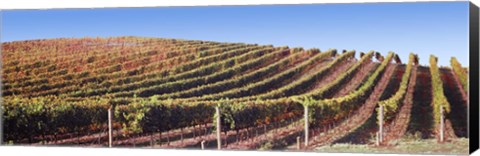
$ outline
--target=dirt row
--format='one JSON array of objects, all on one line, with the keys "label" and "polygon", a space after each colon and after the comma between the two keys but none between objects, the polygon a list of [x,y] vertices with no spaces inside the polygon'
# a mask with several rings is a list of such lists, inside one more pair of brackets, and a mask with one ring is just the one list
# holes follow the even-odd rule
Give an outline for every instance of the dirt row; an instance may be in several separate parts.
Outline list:
[{"label": "dirt row", "polygon": [[410,123],[413,98],[413,93],[415,89],[417,74],[417,66],[413,66],[410,77],[405,97],[404,98],[403,103],[399,111],[394,119],[391,124],[390,124],[386,126],[386,130],[384,133],[384,139],[383,143],[387,143],[387,144],[391,141],[399,139],[406,133],[408,126],[409,121]]},{"label": "dirt row", "polygon": [[372,114],[382,93],[385,89],[393,74],[397,65],[389,64],[386,69],[379,82],[375,86],[373,91],[365,102],[353,115],[334,127],[334,128],[331,130],[335,132],[327,135],[316,135],[309,145],[309,146],[305,147],[306,150],[312,150],[317,147],[329,144],[347,135],[353,131],[367,121]]},{"label": "dirt row", "polygon": [[350,81],[350,82],[345,84],[340,91],[333,95],[333,97],[339,97],[344,96],[348,94],[353,90],[354,90],[360,86],[361,82],[365,81],[369,74],[370,75],[378,66],[378,64],[377,63],[369,62],[368,65],[364,66],[361,66],[359,70],[353,77]]}]

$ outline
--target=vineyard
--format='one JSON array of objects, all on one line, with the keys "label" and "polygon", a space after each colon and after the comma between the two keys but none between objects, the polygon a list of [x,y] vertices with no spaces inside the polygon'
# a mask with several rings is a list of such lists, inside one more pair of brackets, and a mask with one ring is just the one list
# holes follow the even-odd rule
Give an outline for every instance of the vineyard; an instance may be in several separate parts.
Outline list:
[{"label": "vineyard", "polygon": [[[112,38],[69,38],[21,41],[2,43],[2,77],[3,143],[44,146],[55,145],[97,147],[126,147],[203,149],[270,150],[274,149],[311,151],[336,144],[361,144],[373,149],[396,146],[407,136],[416,136],[420,140],[436,140],[434,146],[468,138],[467,118],[468,98],[468,67],[463,67],[456,58],[438,58],[432,55],[428,58],[420,58],[412,52],[406,60],[401,60],[399,55],[393,52],[383,53],[374,51],[358,52],[354,50],[310,49],[239,43],[226,43],[206,41],[132,37],[116,37]],[[450,59],[450,67],[438,67],[437,59]],[[419,59],[429,59],[429,66],[419,65]]]}]

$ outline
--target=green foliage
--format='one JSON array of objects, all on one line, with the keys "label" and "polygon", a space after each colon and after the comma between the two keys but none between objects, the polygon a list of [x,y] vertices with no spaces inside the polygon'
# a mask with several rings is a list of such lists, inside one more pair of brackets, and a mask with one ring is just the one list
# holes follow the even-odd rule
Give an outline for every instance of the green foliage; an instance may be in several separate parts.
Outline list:
[{"label": "green foliage", "polygon": [[233,105],[229,99],[221,99],[218,103],[216,107],[218,107],[220,112],[220,114],[219,115],[216,111],[213,117],[214,132],[218,128],[216,127],[217,123],[217,117],[220,116],[222,131],[226,131],[231,130],[236,128],[235,125],[235,120],[233,119],[232,110],[231,110]]},{"label": "green foliage", "polygon": [[344,117],[362,104],[364,100],[368,98],[369,94],[373,89],[375,85],[379,80],[381,76],[387,67],[390,63],[393,57],[394,53],[390,52],[381,64],[375,71],[375,72],[368,77],[367,81],[362,84],[358,89],[345,96],[336,98],[328,99],[323,99],[316,102],[313,106],[316,112],[315,114],[316,122],[320,125],[333,122],[338,120]]},{"label": "green foliage", "polygon": [[454,72],[457,76],[459,79],[462,86],[465,91],[468,91],[468,76],[467,72],[458,61],[455,57],[452,57],[450,61],[451,62],[451,66]]},{"label": "green foliage", "polygon": [[[79,41],[59,40],[63,43],[32,41],[24,43],[28,46],[21,46],[11,43],[1,48],[7,52],[3,70],[5,87],[2,109],[5,113],[4,120],[6,139],[14,142],[43,135],[67,134],[82,131],[93,131],[107,123],[107,109],[114,108],[114,125],[120,124],[126,134],[162,132],[185,127],[214,122],[217,115],[221,116],[222,131],[243,129],[301,117],[305,108],[309,108],[309,120],[313,126],[337,121],[360,106],[370,94],[391,60],[400,58],[392,53],[385,58],[378,53],[371,51],[362,55],[359,61],[333,81],[310,93],[305,93],[310,87],[346,61],[353,61],[355,51],[344,52],[339,56],[334,48],[321,53],[319,49],[311,49],[265,46],[236,43],[224,43],[167,39],[158,40],[142,39],[121,38],[109,40],[90,39]],[[361,68],[369,63],[374,55],[382,62],[358,89],[343,97],[327,99],[352,78]],[[388,112],[393,112],[397,110],[398,101],[403,98],[411,64],[411,57],[406,72],[402,79],[401,87],[391,100],[383,102]],[[322,68],[307,75],[301,75],[325,61],[330,61]],[[456,60],[452,59],[452,66],[456,71],[463,70]],[[265,148],[275,148],[276,144],[265,144]],[[215,114],[215,107],[219,107],[222,114]],[[137,48],[128,48],[137,45],[147,45]],[[300,78],[290,83],[293,76]],[[43,44],[56,46],[46,46],[39,48]],[[25,53],[32,54],[27,57]],[[60,53],[64,51],[72,53]]]},{"label": "green foliage", "polygon": [[[414,60],[415,62],[416,55],[412,53],[409,56],[409,61],[406,67],[405,72],[402,76],[402,77],[399,88],[392,97],[389,98],[385,100],[381,101],[378,102],[378,105],[383,105],[384,111],[384,120],[389,120],[393,118],[402,102],[406,94],[408,85],[408,84],[412,82],[409,82],[412,71]],[[377,117],[379,120],[380,114],[381,113],[377,113]],[[379,112],[380,107],[378,107],[376,112]]]},{"label": "green foliage", "polygon": [[[131,77],[125,77],[129,73],[138,69],[116,71],[119,67],[117,63],[111,65],[93,70],[91,76],[87,78],[83,73],[72,73],[68,74],[69,70],[58,68],[59,70],[40,74],[37,76],[42,78],[41,79],[37,78],[27,79],[21,83],[14,87],[10,87],[8,83],[6,84],[6,88],[10,88],[5,91],[3,95],[8,95],[22,91],[28,93],[38,96],[57,94],[68,94],[71,96],[80,96],[104,93],[108,84],[112,83],[117,84],[117,87],[125,83],[129,83],[134,81],[138,82],[147,78],[157,75],[161,76],[169,72],[165,70],[157,73],[151,73],[138,75]],[[167,53],[167,55],[171,54],[175,54],[170,58],[153,63],[142,67],[142,71],[155,69],[160,67],[172,65],[182,62],[196,59],[195,53],[190,49],[185,48],[180,50]],[[202,52],[209,55],[215,55],[224,52],[223,50],[230,50],[241,47],[246,45],[230,44],[221,44],[212,47],[207,50]],[[87,86],[92,87],[89,85],[84,85],[84,87],[79,87],[77,86],[65,87],[77,83],[86,84],[99,83],[98,88],[88,88],[93,90],[89,92],[85,92]],[[63,79],[60,81],[53,81],[56,83],[49,82],[48,79],[44,79],[44,77],[58,77]],[[191,47],[198,48],[198,50],[206,50],[199,45],[192,45]],[[106,60],[110,61],[121,60],[115,57],[123,57],[121,56],[117,56]],[[150,56],[143,56],[136,59],[142,59]],[[41,88],[40,86],[46,86],[49,90],[44,90],[45,87]],[[148,49],[140,53],[141,54],[147,53]],[[131,54],[126,56],[127,57],[136,56]],[[205,44],[208,45],[216,45],[214,44]],[[180,49],[184,47],[176,47]],[[112,90],[112,87],[107,89]],[[106,81],[107,78],[111,80]],[[112,52],[106,53],[111,54]]]},{"label": "green foliage", "polygon": [[289,69],[272,77],[266,78],[261,81],[250,84],[242,88],[233,89],[228,91],[204,96],[196,100],[217,100],[223,98],[237,98],[260,93],[268,91],[270,87],[280,84],[285,80],[302,73],[306,69],[311,66],[318,63],[318,62],[326,59],[331,57],[336,50],[332,49],[325,52],[323,52],[309,59],[308,61],[304,62],[297,66]]},{"label": "green foliage", "polygon": [[432,82],[433,102],[435,123],[438,124],[440,123],[441,112],[441,107],[443,107],[445,112],[444,113],[446,114],[450,112],[450,105],[447,99],[444,94],[443,85],[443,84],[442,80],[440,76],[440,72],[437,65],[438,58],[431,54],[430,59],[430,70]]},{"label": "green foliage", "polygon": [[[212,51],[217,52],[202,58],[187,58],[183,61],[187,61],[194,60],[172,69],[167,68],[157,72],[133,76],[115,81],[114,82],[108,81],[103,82],[94,90],[80,94],[74,94],[71,96],[80,97],[105,94],[106,93],[113,93],[113,96],[118,97],[130,97],[136,94],[142,97],[146,97],[151,96],[153,92],[160,93],[158,92],[174,91],[174,89],[183,89],[182,86],[191,86],[189,85],[179,85],[178,80],[200,77],[220,71],[225,69],[225,67],[232,63],[245,61],[254,56],[274,50],[273,48],[240,46],[234,46],[230,47],[217,49],[212,49]],[[117,85],[109,87],[104,86],[109,82]],[[172,63],[179,62],[182,60],[171,60],[174,62],[166,61]],[[191,85],[201,79],[196,78],[197,81],[190,81]]]},{"label": "green foliage", "polygon": [[4,122],[4,132],[6,135],[6,140],[17,140],[23,138],[30,138],[42,134],[68,133],[77,132],[86,128],[90,125],[105,123],[107,122],[107,110],[110,106],[107,100],[103,99],[92,99],[76,102],[68,102],[53,96],[29,98],[14,97],[3,97],[2,110],[4,110],[4,114],[3,118]]},{"label": "green foliage", "polygon": [[350,68],[345,72],[338,76],[335,80],[316,90],[307,94],[308,95],[313,97],[316,99],[322,99],[327,95],[332,94],[337,90],[344,84],[349,80],[358,72],[361,67],[371,62],[371,58],[373,57],[375,51],[371,51],[366,54],[356,63]]},{"label": "green foliage", "polygon": [[[293,117],[298,116],[302,113],[301,105],[298,105],[294,102],[285,98],[280,100],[269,100],[265,101],[259,100],[255,101],[239,102],[237,103],[230,100],[219,100],[219,105],[221,113],[222,131],[231,130],[237,130],[250,127],[282,121]],[[214,122],[216,122],[215,119],[214,117]]]},{"label": "green foliage", "polygon": [[[282,53],[286,51],[286,49],[283,49],[273,52],[267,54],[268,50],[262,49],[247,53],[246,55],[240,55],[239,57],[235,57],[229,60],[212,64],[212,66],[217,66],[220,68],[221,65],[232,61],[239,63],[235,63],[231,66],[223,67],[215,72],[216,71],[202,70],[200,67],[199,70],[195,70],[174,76],[177,78],[169,80],[168,77],[164,78],[166,83],[156,86],[152,83],[151,87],[146,87],[132,91],[128,92],[123,92],[116,95],[121,96],[129,95],[134,92],[137,92],[143,96],[148,96],[154,94],[163,94],[160,98],[164,99],[171,98],[177,98],[167,93],[176,93],[180,91],[186,90],[197,87],[202,85],[209,84],[225,80],[231,78],[236,75],[238,75],[255,67],[265,65],[269,62],[269,60],[275,59],[280,57]],[[204,72],[208,72],[211,74],[206,76],[205,73],[198,73],[196,71]],[[186,74],[190,75],[184,79],[182,75],[187,75]]]},{"label": "green foliage", "polygon": [[136,102],[130,104],[118,106],[115,113],[118,120],[122,125],[122,127],[130,133],[140,133],[161,132],[169,130],[211,122],[212,114],[214,114],[215,110],[214,108],[216,104],[212,102],[192,103],[185,103],[181,101],[173,99],[169,99],[161,101],[157,100],[157,97],[152,97],[149,101],[143,100],[139,100]]},{"label": "green foliage", "polygon": [[318,71],[313,74],[304,76],[300,79],[284,86],[280,88],[262,95],[257,95],[254,97],[258,97],[262,99],[271,99],[288,96],[294,95],[308,88],[314,84],[317,80],[321,79],[326,76],[329,71],[334,70],[335,70],[336,66],[339,66],[339,64],[348,60],[354,57],[355,53],[355,51],[350,51],[341,55],[324,67],[322,68]]},{"label": "green foliage", "polygon": [[291,100],[300,104],[305,108],[305,107],[309,108],[308,111],[308,122],[311,123],[315,123],[315,119],[314,115],[315,113],[315,109],[310,109],[310,107],[311,107],[318,101],[313,98],[308,96],[303,95],[305,96],[295,96],[290,99],[293,99]]},{"label": "green foliage", "polygon": [[[270,74],[273,74],[287,68],[288,66],[293,64],[297,61],[303,58],[304,52],[297,52],[292,54],[274,63],[244,75],[240,75],[237,77],[232,79],[228,79],[223,81],[219,81],[190,89],[169,94],[163,94],[160,98],[182,98],[199,96],[221,92],[230,89],[237,87],[241,87],[241,86],[250,82],[254,82]],[[273,58],[269,56],[271,55],[277,57],[285,51],[283,50],[281,51],[272,53],[253,60],[252,61],[259,62],[265,62]],[[230,69],[238,73],[243,70],[236,68]],[[206,77],[207,81],[210,78]],[[252,63],[249,61],[245,63]],[[294,51],[293,49],[289,51]],[[314,53],[310,55],[315,55]],[[253,64],[258,64],[257,62]]]}]

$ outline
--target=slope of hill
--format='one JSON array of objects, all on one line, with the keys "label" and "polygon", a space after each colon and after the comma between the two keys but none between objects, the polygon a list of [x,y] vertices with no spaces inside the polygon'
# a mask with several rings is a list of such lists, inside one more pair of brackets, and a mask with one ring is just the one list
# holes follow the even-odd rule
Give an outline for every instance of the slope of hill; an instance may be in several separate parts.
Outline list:
[{"label": "slope of hill", "polygon": [[[384,56],[374,51],[362,53],[360,58],[355,57],[356,51],[321,50],[238,43],[226,43],[207,41],[133,37],[116,37],[112,38],[69,38],[21,41],[2,43],[2,108],[4,112],[4,140],[14,144],[42,144],[96,146],[108,146],[108,109],[113,110],[114,146],[147,146],[169,148],[199,148],[202,141],[210,148],[216,147],[216,136],[212,132],[215,128],[215,108],[220,107],[223,147],[233,149],[274,148],[292,148],[297,136],[304,136],[302,120],[305,106],[310,108],[310,124],[312,144],[301,148],[308,151],[341,140],[348,143],[349,138],[368,138],[374,128],[354,130],[370,122],[379,101],[393,96],[397,106],[408,105],[399,111],[391,111],[389,116],[407,116],[409,120],[402,120],[402,132],[415,133],[419,130],[426,135],[438,135],[436,130],[417,123],[438,123],[437,110],[429,107],[440,105],[437,100],[423,100],[445,95],[453,112],[447,115],[447,123],[454,121],[447,129],[450,135],[465,137],[466,122],[462,122],[466,113],[465,107],[469,103],[463,100],[467,93],[460,94],[466,81],[460,81],[455,74],[463,74],[461,70],[452,71],[449,67],[438,70],[434,61],[431,66],[442,75],[430,75],[427,67],[415,67],[414,78],[410,78],[410,72],[405,72],[416,61],[410,60],[407,68],[393,51]],[[435,79],[434,89],[428,84],[407,81],[425,81],[431,77]],[[420,120],[414,112],[420,111],[433,117]],[[439,93],[439,87],[448,89],[443,93]],[[404,99],[408,82],[408,99]],[[459,63],[455,61],[455,68],[462,68]],[[411,59],[418,60],[417,56],[412,54]],[[449,89],[456,89],[453,94]]]}]

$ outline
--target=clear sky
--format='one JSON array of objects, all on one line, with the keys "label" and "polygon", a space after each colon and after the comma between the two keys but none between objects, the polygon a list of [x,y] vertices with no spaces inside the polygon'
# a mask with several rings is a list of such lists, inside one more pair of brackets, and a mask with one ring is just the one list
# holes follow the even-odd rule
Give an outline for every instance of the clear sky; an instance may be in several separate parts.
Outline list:
[{"label": "clear sky", "polygon": [[429,55],[433,54],[439,57],[439,65],[450,66],[449,60],[451,56],[455,56],[464,66],[468,66],[468,2],[426,2],[421,3],[381,3],[293,5],[230,6],[192,7],[125,8],[91,9],[22,10],[2,10],[1,42],[46,38],[73,37],[91,37],[136,36],[174,38],[231,42],[239,42],[265,44],[272,44],[276,46],[283,46],[327,49],[331,48],[364,51],[375,50],[385,54],[389,51],[398,52],[405,63],[411,51],[420,55],[420,64],[428,64]]}]

